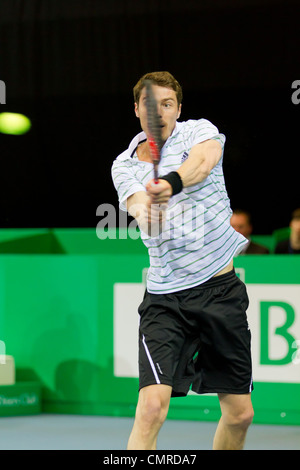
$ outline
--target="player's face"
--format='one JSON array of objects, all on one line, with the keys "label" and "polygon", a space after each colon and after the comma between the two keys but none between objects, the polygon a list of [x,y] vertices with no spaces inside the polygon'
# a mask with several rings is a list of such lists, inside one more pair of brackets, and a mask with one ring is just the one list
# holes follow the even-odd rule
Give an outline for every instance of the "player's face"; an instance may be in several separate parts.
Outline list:
[{"label": "player's face", "polygon": [[[162,133],[162,137],[163,141],[166,141],[173,131],[175,127],[176,121],[179,117],[181,112],[181,104],[178,108],[178,104],[176,94],[174,90],[156,85],[154,85],[153,88],[154,95],[157,101],[158,105],[158,109],[157,111],[161,121]],[[135,103],[135,110],[136,116],[140,119],[140,123],[142,128],[146,134],[148,134],[147,129],[146,100],[146,88],[143,88],[140,96],[139,103]]]}]

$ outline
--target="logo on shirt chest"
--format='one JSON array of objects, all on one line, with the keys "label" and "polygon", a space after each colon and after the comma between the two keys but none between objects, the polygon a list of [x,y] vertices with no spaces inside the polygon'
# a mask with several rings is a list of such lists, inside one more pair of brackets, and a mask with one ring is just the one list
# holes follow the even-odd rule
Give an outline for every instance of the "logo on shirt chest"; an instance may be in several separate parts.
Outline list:
[{"label": "logo on shirt chest", "polygon": [[188,152],[185,151],[182,156],[181,159],[181,163],[183,163],[188,157]]}]

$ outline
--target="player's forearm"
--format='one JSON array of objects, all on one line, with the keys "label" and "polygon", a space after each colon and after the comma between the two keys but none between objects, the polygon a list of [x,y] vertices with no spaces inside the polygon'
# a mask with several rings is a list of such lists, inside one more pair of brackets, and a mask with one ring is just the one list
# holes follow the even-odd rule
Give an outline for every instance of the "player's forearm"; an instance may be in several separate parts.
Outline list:
[{"label": "player's forearm", "polygon": [[166,204],[152,203],[149,195],[145,192],[141,191],[129,197],[127,201],[127,207],[129,214],[135,218],[137,222],[140,229],[149,236],[153,237],[158,236],[162,232],[165,222]]},{"label": "player's forearm", "polygon": [[221,145],[217,141],[209,140],[202,143],[195,145],[191,150],[187,159],[180,167],[177,171],[181,178],[184,187],[188,187],[201,182],[206,179],[221,157],[222,151]]}]

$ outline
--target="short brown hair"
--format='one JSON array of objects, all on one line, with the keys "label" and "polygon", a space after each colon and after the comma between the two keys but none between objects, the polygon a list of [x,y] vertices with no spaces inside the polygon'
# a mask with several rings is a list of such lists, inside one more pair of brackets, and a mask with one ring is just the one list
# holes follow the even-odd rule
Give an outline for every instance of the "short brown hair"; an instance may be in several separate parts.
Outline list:
[{"label": "short brown hair", "polygon": [[241,215],[245,215],[247,218],[249,224],[252,224],[252,218],[250,212],[247,210],[239,208],[237,208],[232,211],[234,213],[232,214]]},{"label": "short brown hair", "polygon": [[140,97],[142,91],[144,87],[144,80],[150,80],[156,85],[171,89],[175,91],[177,99],[178,106],[181,104],[183,95],[182,94],[182,88],[178,81],[174,78],[172,74],[166,71],[160,71],[154,72],[147,73],[141,77],[133,89],[134,100],[138,105]]},{"label": "short brown hair", "polygon": [[292,214],[291,216],[291,220],[299,220],[300,218],[300,208],[296,209],[295,209]]}]

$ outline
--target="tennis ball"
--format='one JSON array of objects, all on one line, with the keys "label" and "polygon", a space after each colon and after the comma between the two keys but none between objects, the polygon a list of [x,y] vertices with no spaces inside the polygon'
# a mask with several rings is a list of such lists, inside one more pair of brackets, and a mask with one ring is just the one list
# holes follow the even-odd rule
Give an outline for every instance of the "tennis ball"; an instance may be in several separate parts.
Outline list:
[{"label": "tennis ball", "polygon": [[31,126],[31,122],[29,118],[22,114],[14,113],[2,112],[4,113],[0,113],[0,132],[5,134],[20,135],[24,134],[30,130]]}]

